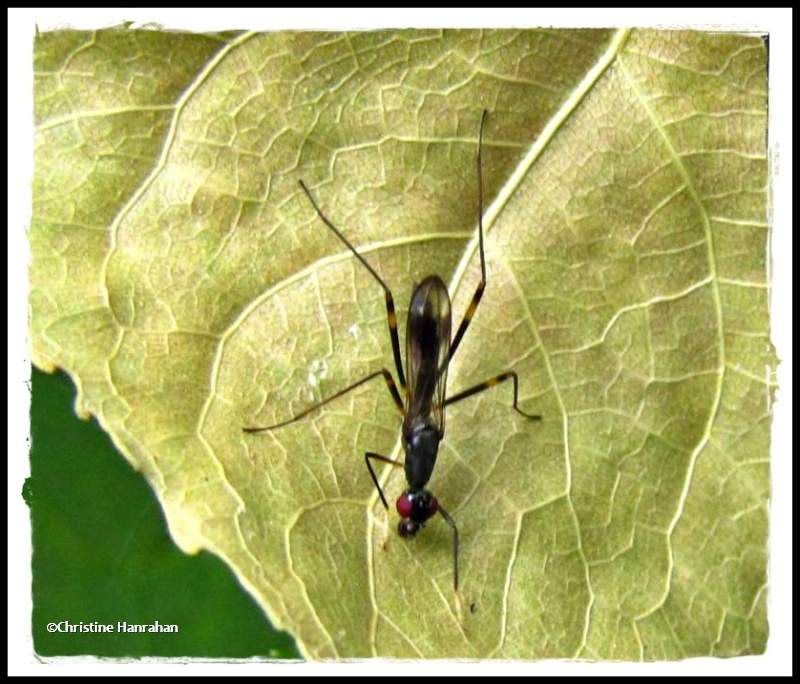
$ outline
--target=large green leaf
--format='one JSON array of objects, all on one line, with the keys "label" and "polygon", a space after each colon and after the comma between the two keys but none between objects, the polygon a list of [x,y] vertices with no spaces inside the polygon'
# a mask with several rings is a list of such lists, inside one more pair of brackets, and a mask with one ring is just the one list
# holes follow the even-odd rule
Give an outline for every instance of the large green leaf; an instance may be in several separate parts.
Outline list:
[{"label": "large green leaf", "polygon": [[[25,482],[25,495],[31,509],[33,552],[31,562],[33,611],[32,622],[33,647],[39,657],[91,654],[102,657],[156,656],[161,657],[232,657],[297,658],[296,650],[287,634],[274,631],[219,559],[205,552],[190,557],[177,550],[166,531],[160,508],[149,486],[117,453],[95,421],[80,421],[72,410],[74,388],[62,372],[47,376],[34,368],[31,379],[31,477]],[[48,626],[63,619],[73,623],[116,625],[120,620],[132,624],[176,624],[179,633],[101,632],[50,632]]]},{"label": "large green leaf", "polygon": [[[767,265],[766,48],[760,37],[692,32],[622,31],[434,31],[196,35],[119,29],[89,33],[65,31],[40,34],[36,42],[36,159],[31,277],[32,357],[42,369],[65,368],[79,386],[78,412],[96,415],[123,454],[146,476],[164,508],[172,536],[187,553],[206,548],[224,558],[278,626],[291,630],[309,657],[367,656],[568,657],[647,659],[763,652],[766,642],[766,556],[770,418],[775,358],[769,338]],[[450,529],[436,519],[413,541],[396,537],[396,513],[383,510],[363,462],[367,449],[400,458],[397,414],[381,380],[278,432],[245,436],[241,426],[279,421],[391,361],[382,289],[317,217],[296,182],[304,178],[324,208],[393,288],[402,322],[412,283],[435,271],[450,283],[457,318],[464,311],[478,280],[475,156],[478,119],[489,109],[485,138],[487,292],[449,372],[450,393],[510,368],[519,373],[521,407],[544,417],[532,424],[510,410],[512,388],[503,386],[451,407],[432,489],[458,522],[461,535],[461,594],[453,595]],[[392,500],[405,486],[401,473],[387,468],[380,476]]]}]

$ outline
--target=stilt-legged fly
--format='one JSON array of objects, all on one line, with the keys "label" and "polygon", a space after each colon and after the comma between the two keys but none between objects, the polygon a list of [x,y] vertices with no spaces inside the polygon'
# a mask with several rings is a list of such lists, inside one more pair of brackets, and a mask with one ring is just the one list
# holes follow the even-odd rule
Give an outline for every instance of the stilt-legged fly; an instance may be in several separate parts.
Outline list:
[{"label": "stilt-legged fly", "polygon": [[303,181],[298,181],[320,218],[353,253],[383,288],[395,366],[404,401],[390,371],[384,368],[365,377],[285,421],[267,427],[245,427],[243,432],[252,433],[273,430],[297,421],[319,408],[378,376],[383,376],[394,402],[403,415],[402,442],[406,457],[402,463],[373,452],[365,453],[366,465],[384,506],[388,509],[388,504],[372,466],[373,460],[404,468],[408,487],[396,500],[396,509],[401,517],[397,532],[404,537],[412,537],[437,511],[453,530],[454,588],[458,590],[458,560],[459,538],[455,521],[426,487],[436,462],[439,445],[444,436],[445,420],[445,407],[510,379],[513,383],[513,409],[531,420],[540,420],[542,416],[529,414],[518,408],[518,377],[514,371],[507,371],[447,398],[446,385],[448,367],[474,315],[486,285],[486,271],[482,224],[483,192],[481,152],[486,110],[480,120],[477,153],[479,246],[482,278],[451,342],[451,302],[446,285],[438,275],[427,276],[413,291],[409,308],[406,332],[406,354],[407,382],[402,363],[393,296],[389,288],[377,273],[323,213]]}]

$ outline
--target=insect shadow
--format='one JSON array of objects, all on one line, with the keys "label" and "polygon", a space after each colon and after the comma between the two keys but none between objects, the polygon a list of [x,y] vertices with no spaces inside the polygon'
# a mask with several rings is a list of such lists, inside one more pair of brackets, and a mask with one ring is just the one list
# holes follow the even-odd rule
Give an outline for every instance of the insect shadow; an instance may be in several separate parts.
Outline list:
[{"label": "insect shadow", "polygon": [[320,218],[352,252],[384,289],[388,323],[399,388],[390,371],[385,368],[374,372],[285,421],[265,427],[243,427],[244,433],[256,433],[274,430],[292,423],[371,380],[382,375],[395,404],[403,416],[402,437],[405,459],[401,462],[373,452],[365,453],[366,465],[384,506],[388,509],[388,504],[372,466],[372,459],[404,469],[408,486],[396,501],[396,508],[401,518],[398,525],[399,536],[412,537],[438,512],[453,530],[454,589],[458,590],[459,535],[455,521],[426,487],[436,463],[439,445],[444,436],[446,407],[510,379],[513,383],[513,409],[530,420],[540,420],[542,416],[525,413],[518,406],[518,377],[516,372],[509,370],[466,389],[450,397],[445,396],[448,367],[480,303],[486,284],[486,270],[482,222],[483,206],[483,190],[481,154],[484,126],[487,114],[484,109],[480,121],[477,151],[479,248],[481,267],[481,279],[455,335],[451,340],[452,319],[450,299],[446,285],[438,275],[429,275],[413,290],[409,307],[406,331],[406,356],[407,380],[402,363],[393,296],[386,283],[320,209],[304,182],[298,182]]}]

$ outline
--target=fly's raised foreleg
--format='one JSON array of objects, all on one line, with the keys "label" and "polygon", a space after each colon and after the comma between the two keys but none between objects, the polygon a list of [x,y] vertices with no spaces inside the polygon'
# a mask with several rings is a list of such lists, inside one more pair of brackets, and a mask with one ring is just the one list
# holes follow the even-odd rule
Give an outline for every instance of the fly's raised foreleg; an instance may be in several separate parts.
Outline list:
[{"label": "fly's raised foreleg", "polygon": [[458,569],[459,539],[457,527],[452,517],[439,505],[438,507],[438,511],[442,516],[453,531],[453,552],[454,574],[454,588],[457,593],[458,590],[458,582],[459,578]]},{"label": "fly's raised foreleg", "polygon": [[365,457],[365,461],[373,481],[384,506],[388,511],[388,504],[375,474],[369,459],[374,459],[391,465],[395,467],[403,467],[403,463],[388,458],[379,454],[371,452],[366,452]]}]

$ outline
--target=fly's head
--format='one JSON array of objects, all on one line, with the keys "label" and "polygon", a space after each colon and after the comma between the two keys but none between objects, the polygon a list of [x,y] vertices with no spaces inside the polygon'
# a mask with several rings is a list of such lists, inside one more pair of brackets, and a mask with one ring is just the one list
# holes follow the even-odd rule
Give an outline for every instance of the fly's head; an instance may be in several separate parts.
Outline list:
[{"label": "fly's head", "polygon": [[404,537],[413,537],[424,524],[429,519],[438,511],[438,501],[430,492],[424,489],[413,491],[409,489],[405,491],[397,498],[396,507],[401,519],[398,525],[398,533]]}]

